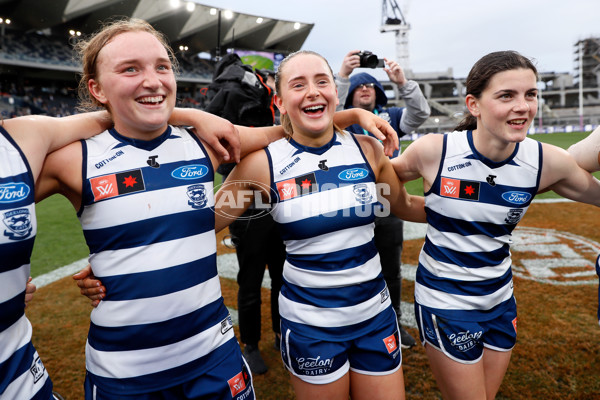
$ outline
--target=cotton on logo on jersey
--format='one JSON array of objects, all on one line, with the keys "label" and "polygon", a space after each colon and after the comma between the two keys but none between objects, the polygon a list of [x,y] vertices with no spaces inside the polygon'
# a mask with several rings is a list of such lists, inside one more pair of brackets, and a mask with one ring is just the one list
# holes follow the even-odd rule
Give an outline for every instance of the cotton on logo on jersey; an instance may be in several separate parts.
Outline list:
[{"label": "cotton on logo on jersey", "polygon": [[474,181],[470,181],[455,179],[441,177],[441,183],[440,194],[445,197],[460,198],[462,199],[478,201],[479,199],[480,182]]},{"label": "cotton on logo on jersey", "polygon": [[317,181],[314,173],[310,173],[299,177],[293,178],[283,181],[277,182],[276,185],[279,195],[281,201],[318,191]]},{"label": "cotton on logo on jersey", "polygon": [[90,184],[94,195],[94,200],[97,201],[121,195],[145,190],[145,186],[142,173],[140,169],[97,177],[89,179]]}]

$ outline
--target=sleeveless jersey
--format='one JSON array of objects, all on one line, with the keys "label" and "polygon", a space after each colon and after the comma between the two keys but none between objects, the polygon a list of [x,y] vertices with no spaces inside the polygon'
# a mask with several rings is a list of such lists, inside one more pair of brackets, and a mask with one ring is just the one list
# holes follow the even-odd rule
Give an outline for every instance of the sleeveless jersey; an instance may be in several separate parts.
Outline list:
[{"label": "sleeveless jersey", "polygon": [[52,388],[52,384],[44,367],[31,341],[32,327],[24,312],[26,282],[30,274],[30,259],[37,230],[34,197],[34,179],[29,165],[22,151],[8,133],[0,126],[0,225],[1,229],[0,238],[0,399],[18,399],[49,398]]},{"label": "sleeveless jersey", "polygon": [[482,155],[474,148],[472,131],[451,132],[444,136],[442,159],[436,178],[430,190],[425,195],[428,226],[425,242],[419,258],[415,288],[415,300],[435,314],[451,319],[472,321],[493,319],[504,311],[513,297],[513,288],[510,251],[511,233],[525,213],[538,189],[541,172],[542,154],[541,144],[529,138],[517,144],[512,155],[502,162],[493,162]]},{"label": "sleeveless jersey", "polygon": [[91,314],[91,323],[86,346],[86,367],[91,380],[97,385],[115,394],[134,394],[163,389],[183,383],[204,373],[240,346],[235,338],[230,317],[222,298],[216,264],[216,241],[214,227],[213,167],[201,143],[185,129],[169,127],[163,135],[151,141],[141,141],[124,137],[112,129],[83,142],[83,201],[79,216],[90,251],[90,260],[94,274],[106,285],[107,296]]},{"label": "sleeveless jersey", "polygon": [[279,301],[280,316],[297,332],[309,337],[330,340],[350,340],[363,335],[378,318],[383,318],[383,311],[391,305],[373,238],[375,211],[378,205],[374,174],[353,135],[336,133],[328,144],[319,148],[309,148],[291,140],[282,139],[269,145],[267,151],[271,172],[272,188],[277,194],[272,215],[279,227],[287,252]]}]

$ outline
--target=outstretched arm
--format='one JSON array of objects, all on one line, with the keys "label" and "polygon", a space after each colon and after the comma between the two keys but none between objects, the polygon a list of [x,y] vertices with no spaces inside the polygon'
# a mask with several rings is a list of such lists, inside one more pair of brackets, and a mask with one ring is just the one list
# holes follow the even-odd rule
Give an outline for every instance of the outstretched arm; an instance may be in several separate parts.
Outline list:
[{"label": "outstretched arm", "polygon": [[391,162],[396,173],[402,182],[408,182],[422,177],[424,192],[428,191],[435,179],[441,160],[443,141],[443,135],[435,134],[428,134],[411,143],[402,154],[392,160]]},{"label": "outstretched arm", "polygon": [[[334,123],[340,127],[344,128],[357,123],[370,132],[384,143],[385,153],[390,156],[399,148],[399,143],[397,134],[387,121],[368,111],[362,109],[354,108],[352,109],[339,111],[334,114]],[[235,125],[239,132],[242,145],[242,157],[254,151],[264,148],[270,143],[283,137],[284,133],[282,126],[264,127],[247,127]]]},{"label": "outstretched arm", "polygon": [[568,152],[558,147],[547,144],[542,144],[544,160],[540,182],[540,190],[549,189],[564,197],[577,201],[595,205],[600,207],[600,181],[592,176],[590,173],[580,167],[575,160]]},{"label": "outstretched arm", "polygon": [[238,132],[233,124],[223,118],[197,109],[187,108],[175,108],[168,122],[173,125],[186,125],[194,127],[194,132],[198,137],[206,142],[224,162],[240,162],[240,140]]},{"label": "outstretched arm", "polygon": [[584,139],[576,143],[569,147],[568,151],[580,167],[590,172],[600,171],[600,127],[598,127],[589,135]]},{"label": "outstretched arm", "polygon": [[31,167],[36,181],[41,169],[46,155],[56,150],[80,139],[86,139],[105,130],[113,125],[108,112],[100,111],[74,115],[60,118],[36,115],[15,118],[3,121],[2,125],[11,135],[22,149]]},{"label": "outstretched arm", "polygon": [[215,231],[219,232],[239,217],[254,202],[255,196],[255,192],[262,196],[264,204],[270,204],[270,172],[267,157],[265,151],[257,151],[243,158],[241,162],[233,169],[215,195]]},{"label": "outstretched arm", "polygon": [[403,184],[399,179],[393,168],[390,159],[383,154],[381,144],[371,137],[363,135],[357,138],[366,157],[376,176],[377,188],[377,194],[384,207],[388,209],[399,218],[409,221],[416,222],[426,222],[426,216],[424,208],[424,198],[421,196],[413,196],[408,194]]}]

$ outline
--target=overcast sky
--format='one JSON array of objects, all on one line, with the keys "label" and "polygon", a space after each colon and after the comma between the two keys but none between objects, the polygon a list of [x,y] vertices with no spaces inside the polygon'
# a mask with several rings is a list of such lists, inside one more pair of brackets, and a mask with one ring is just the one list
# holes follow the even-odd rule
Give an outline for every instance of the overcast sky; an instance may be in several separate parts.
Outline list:
[{"label": "overcast sky", "polygon": [[[488,52],[500,50],[515,50],[535,60],[539,72],[573,72],[575,67],[574,45],[578,40],[590,37],[600,37],[600,0],[396,0],[411,28],[409,34],[410,68],[416,73],[439,72],[452,68],[454,77],[461,78],[466,77],[473,63]],[[396,58],[394,33],[380,33],[382,1],[376,0],[196,0],[200,3],[250,14],[315,24],[302,48],[316,51],[328,59],[336,73],[346,53],[354,49],[364,49],[372,51],[381,57]]]}]

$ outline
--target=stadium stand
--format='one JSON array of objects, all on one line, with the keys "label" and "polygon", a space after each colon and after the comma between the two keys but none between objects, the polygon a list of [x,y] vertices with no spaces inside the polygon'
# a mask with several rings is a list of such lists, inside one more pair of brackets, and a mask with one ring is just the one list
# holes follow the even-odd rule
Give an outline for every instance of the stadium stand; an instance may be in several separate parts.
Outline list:
[{"label": "stadium stand", "polygon": [[[3,0],[3,13],[13,19],[14,23],[2,30],[3,34],[0,38],[0,114],[4,117],[34,113],[65,115],[75,112],[78,63],[74,57],[71,45],[76,38],[68,36],[68,27],[73,27],[85,33],[92,33],[101,21],[112,15],[126,15],[145,18],[168,36],[177,51],[179,43],[189,43],[189,50],[176,52],[181,67],[178,79],[178,106],[204,108],[206,101],[206,89],[212,78],[215,61],[194,56],[202,51],[215,57],[217,50],[230,48],[287,53],[301,48],[313,25],[304,23],[298,31],[292,28],[293,22],[261,17],[265,22],[256,24],[257,16],[236,13],[233,19],[223,22],[220,46],[217,46],[216,22],[212,7],[198,4],[193,12],[186,11],[184,7],[175,11],[169,9],[167,0],[134,0],[117,4],[109,0],[81,1],[61,0],[56,2],[31,0]],[[582,53],[584,114],[582,122],[579,115],[578,65],[574,65],[574,72],[541,72],[543,107],[537,118],[542,117],[544,130],[580,128],[582,123],[587,127],[596,127],[600,122],[600,38],[587,38],[574,43],[575,55]],[[417,73],[409,70],[406,75],[417,81],[430,103],[432,113],[428,120],[415,133],[451,131],[464,114],[464,78],[455,78],[451,68],[445,71],[433,73]],[[392,106],[403,106],[397,88],[390,82],[381,81]],[[538,129],[539,124],[537,120],[532,130]]]}]

